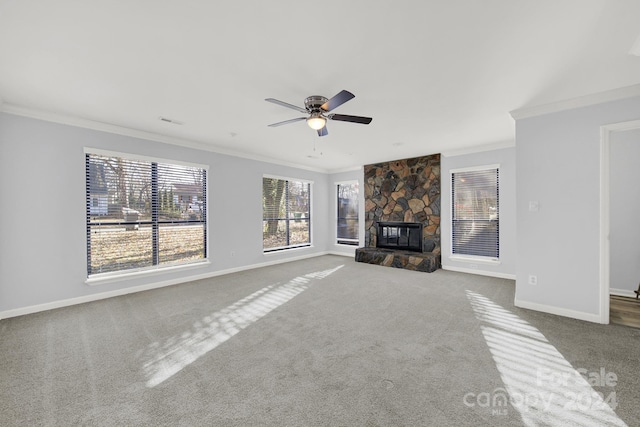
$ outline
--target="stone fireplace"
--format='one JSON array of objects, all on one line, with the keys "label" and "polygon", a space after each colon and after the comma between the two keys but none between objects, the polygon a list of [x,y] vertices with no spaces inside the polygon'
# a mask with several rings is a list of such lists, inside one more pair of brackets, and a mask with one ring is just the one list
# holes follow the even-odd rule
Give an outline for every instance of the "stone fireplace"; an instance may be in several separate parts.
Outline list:
[{"label": "stone fireplace", "polygon": [[364,166],[365,218],[365,247],[356,249],[356,261],[429,272],[440,268],[440,154],[426,156],[369,165]]}]

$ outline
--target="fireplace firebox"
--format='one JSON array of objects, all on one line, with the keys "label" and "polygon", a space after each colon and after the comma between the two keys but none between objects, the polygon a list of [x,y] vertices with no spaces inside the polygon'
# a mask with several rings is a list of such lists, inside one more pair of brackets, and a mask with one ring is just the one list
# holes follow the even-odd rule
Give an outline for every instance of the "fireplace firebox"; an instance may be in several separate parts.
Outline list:
[{"label": "fireplace firebox", "polygon": [[377,234],[376,247],[381,248],[413,251],[418,252],[423,252],[422,242],[423,228],[423,223],[405,222],[377,222]]}]

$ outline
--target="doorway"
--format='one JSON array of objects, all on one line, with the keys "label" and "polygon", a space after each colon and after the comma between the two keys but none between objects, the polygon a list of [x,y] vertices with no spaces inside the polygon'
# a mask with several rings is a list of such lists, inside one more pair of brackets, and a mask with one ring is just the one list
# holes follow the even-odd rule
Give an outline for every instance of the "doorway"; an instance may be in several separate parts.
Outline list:
[{"label": "doorway", "polygon": [[[633,301],[628,301],[621,305],[617,297],[622,297],[630,300],[635,298],[634,290],[640,281],[640,270],[634,272],[634,268],[640,268],[640,204],[640,197],[630,193],[628,189],[637,190],[640,177],[632,178],[638,167],[632,163],[625,167],[625,163],[640,158],[622,150],[636,150],[640,153],[640,137],[640,120],[601,126],[600,235],[600,311],[601,323],[607,324],[611,322],[619,323],[621,306],[624,310],[635,307]],[[615,300],[612,304],[612,294],[616,296]],[[638,207],[629,206],[637,203]],[[625,303],[631,302],[631,306]]]}]

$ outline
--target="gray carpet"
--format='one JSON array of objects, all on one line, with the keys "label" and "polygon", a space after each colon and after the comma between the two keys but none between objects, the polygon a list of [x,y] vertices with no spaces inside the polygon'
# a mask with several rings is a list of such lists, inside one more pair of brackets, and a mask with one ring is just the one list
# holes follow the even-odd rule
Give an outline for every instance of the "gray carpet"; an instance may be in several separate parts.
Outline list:
[{"label": "gray carpet", "polygon": [[[4,426],[44,425],[397,426],[637,425],[640,417],[639,353],[640,330],[614,325],[605,326],[514,308],[514,281],[443,271],[428,274],[358,263],[346,257],[324,256],[0,321],[0,423]],[[598,400],[588,392],[600,392],[609,405]],[[608,382],[595,377],[603,371]],[[579,370],[578,378],[570,377],[572,370]]]}]

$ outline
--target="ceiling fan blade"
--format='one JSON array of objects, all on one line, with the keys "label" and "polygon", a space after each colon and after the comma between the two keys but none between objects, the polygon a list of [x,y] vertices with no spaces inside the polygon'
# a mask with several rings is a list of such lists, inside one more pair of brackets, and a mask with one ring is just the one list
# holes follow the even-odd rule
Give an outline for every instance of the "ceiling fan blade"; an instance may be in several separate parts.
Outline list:
[{"label": "ceiling fan blade", "polygon": [[367,117],[347,115],[335,114],[331,114],[327,116],[327,117],[332,120],[350,122],[354,123],[367,124],[371,123],[372,119],[373,118]]},{"label": "ceiling fan blade", "polygon": [[308,113],[308,111],[304,108],[300,107],[272,98],[266,98],[265,101],[273,103],[282,106],[293,109],[302,113]]},{"label": "ceiling fan blade", "polygon": [[328,135],[327,127],[325,125],[324,127],[318,130],[317,131],[319,137],[325,136]]},{"label": "ceiling fan blade", "polygon": [[332,110],[352,99],[356,96],[346,90],[342,90],[342,91],[330,99],[320,107],[322,109],[327,112]]},{"label": "ceiling fan blade", "polygon": [[306,117],[298,117],[300,118],[296,118],[284,121],[271,124],[267,125],[270,127],[275,127],[283,125],[300,121],[305,120],[306,120]]}]

